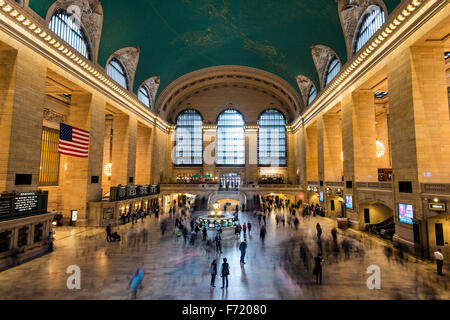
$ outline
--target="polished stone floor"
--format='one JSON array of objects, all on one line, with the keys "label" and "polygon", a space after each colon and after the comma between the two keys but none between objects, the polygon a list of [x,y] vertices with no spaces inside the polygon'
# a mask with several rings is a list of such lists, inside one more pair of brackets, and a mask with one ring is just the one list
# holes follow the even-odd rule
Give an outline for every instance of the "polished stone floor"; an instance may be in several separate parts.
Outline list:
[{"label": "polished stone floor", "polygon": [[[245,266],[239,263],[240,253],[238,249],[240,241],[232,232],[224,236],[222,257],[228,258],[231,270],[229,290],[220,290],[221,278],[216,279],[216,288],[209,288],[209,265],[215,253],[208,256],[200,239],[194,246],[184,244],[182,240],[177,242],[169,229],[163,237],[159,231],[159,220],[168,218],[172,227],[174,222],[168,215],[158,218],[148,218],[144,221],[115,228],[122,237],[121,243],[107,243],[104,229],[92,228],[57,229],[54,252],[0,273],[0,299],[130,299],[128,284],[131,275],[142,262],[146,269],[142,289],[138,291],[137,299],[181,299],[186,300],[233,299],[382,299],[450,299],[450,292],[448,288],[450,271],[447,264],[444,271],[446,276],[437,276],[434,264],[415,260],[412,256],[394,254],[388,259],[385,253],[385,241],[353,231],[339,232],[338,241],[340,245],[345,238],[353,250],[346,256],[342,251],[334,254],[330,232],[335,222],[325,218],[312,218],[302,220],[298,231],[288,226],[276,225],[274,212],[269,216],[265,245],[260,242],[258,220],[250,212],[240,215],[243,222],[251,221],[253,225],[252,233],[247,236],[248,248]],[[312,257],[317,254],[318,246],[315,234],[315,226],[318,221],[324,230],[322,245],[325,258],[322,286],[316,285],[312,272]],[[65,271],[69,265],[78,265],[81,270],[81,290],[68,290],[66,283],[69,276]],[[381,270],[381,290],[368,290],[366,280],[370,275],[365,272],[370,265],[378,265]],[[307,253],[305,261],[300,256],[301,246]]]}]

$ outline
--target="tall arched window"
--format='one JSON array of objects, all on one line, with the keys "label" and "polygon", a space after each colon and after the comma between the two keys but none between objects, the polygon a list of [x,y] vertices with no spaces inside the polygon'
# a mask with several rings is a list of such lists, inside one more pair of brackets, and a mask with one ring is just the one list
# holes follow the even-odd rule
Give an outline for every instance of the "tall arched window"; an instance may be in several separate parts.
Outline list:
[{"label": "tall arched window", "polygon": [[258,164],[261,166],[287,166],[286,138],[286,121],[284,115],[280,112],[278,110],[270,109],[261,114],[258,120],[259,129],[258,134]]},{"label": "tall arched window", "polygon": [[118,59],[114,58],[109,62],[109,63],[107,67],[107,74],[115,81],[124,88],[128,90],[129,89],[128,85],[128,81],[125,69],[122,64]]},{"label": "tall arched window", "polygon": [[312,85],[309,91],[307,104],[309,105],[314,101],[317,96],[317,91],[314,85]]},{"label": "tall arched window", "polygon": [[369,9],[363,17],[356,39],[355,50],[354,48],[354,53],[358,52],[368,41],[379,29],[385,22],[385,14],[381,7],[376,5],[369,8]]},{"label": "tall arched window", "polygon": [[340,63],[337,57],[333,57],[330,61],[330,62],[327,69],[326,76],[325,86],[329,84],[335,77],[339,72],[341,67],[340,64]]},{"label": "tall arched window", "polygon": [[81,26],[80,21],[75,18],[65,10],[61,9],[56,10],[51,19],[49,25],[50,29],[67,43],[84,56],[89,59],[91,59],[91,50],[88,39],[84,31]]},{"label": "tall arched window", "polygon": [[245,123],[244,119],[241,113],[233,109],[229,109],[224,111],[219,115],[217,123],[218,127],[217,132],[216,159],[216,165],[242,166],[245,165],[245,131],[244,127]]},{"label": "tall arched window", "polygon": [[139,89],[138,92],[138,99],[145,105],[150,108],[151,108],[151,104],[150,95],[147,89],[143,84]]},{"label": "tall arched window", "polygon": [[203,122],[201,115],[195,110],[185,110],[179,114],[176,121],[175,140],[175,165],[202,165],[203,161],[203,132],[202,128]]}]

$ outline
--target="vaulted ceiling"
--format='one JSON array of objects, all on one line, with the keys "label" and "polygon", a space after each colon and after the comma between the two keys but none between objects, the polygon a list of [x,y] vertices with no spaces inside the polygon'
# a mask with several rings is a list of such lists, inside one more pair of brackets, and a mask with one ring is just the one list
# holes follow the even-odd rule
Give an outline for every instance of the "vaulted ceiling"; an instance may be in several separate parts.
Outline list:
[{"label": "vaulted ceiling", "polygon": [[[222,65],[241,65],[260,69],[276,74],[288,82],[297,90],[296,76],[300,74],[307,76],[319,87],[319,82],[311,54],[311,45],[318,44],[329,46],[338,54],[342,62],[346,62],[347,53],[342,29],[339,19],[336,0],[150,0],[135,0],[131,1],[111,0],[102,0],[102,4],[104,15],[102,35],[100,45],[98,63],[104,67],[112,52],[125,47],[139,47],[141,51],[134,83],[134,91],[149,77],[160,76],[161,80],[160,92],[173,81],[185,74],[203,68]],[[30,0],[29,7],[45,19],[48,10],[55,0]],[[383,0],[390,13],[402,0]]]}]

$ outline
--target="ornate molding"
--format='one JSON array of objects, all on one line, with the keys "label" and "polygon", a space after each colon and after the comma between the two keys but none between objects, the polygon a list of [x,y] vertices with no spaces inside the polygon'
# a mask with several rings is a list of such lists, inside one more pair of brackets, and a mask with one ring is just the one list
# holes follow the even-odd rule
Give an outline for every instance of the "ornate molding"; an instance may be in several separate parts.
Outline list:
[{"label": "ornate molding", "polygon": [[156,100],[157,93],[160,85],[160,77],[158,76],[154,76],[144,81],[142,85],[144,85],[148,90],[150,95],[151,103],[152,108],[154,108]]},{"label": "ornate molding", "polygon": [[383,9],[387,17],[387,8],[382,0],[335,0],[338,2],[338,6],[339,16],[344,34],[345,39],[348,58],[349,60],[353,54],[353,45],[355,38],[356,32],[359,25],[361,19],[365,11],[372,5],[379,5]]},{"label": "ornate molding", "polygon": [[311,46],[312,51],[312,55],[317,72],[319,76],[320,84],[321,88],[324,88],[324,75],[326,71],[326,69],[330,60],[333,56],[337,57],[337,58],[341,64],[342,65],[341,61],[339,57],[336,53],[335,51],[328,47],[323,45],[315,45]]},{"label": "ornate molding", "polygon": [[302,75],[298,75],[300,76],[297,76],[297,83],[299,87],[300,91],[302,95],[303,101],[305,106],[307,106],[307,102],[309,94],[311,87],[315,86],[313,82],[307,77]]},{"label": "ornate molding", "polygon": [[127,47],[118,50],[112,54],[108,60],[107,65],[108,65],[110,61],[114,58],[118,59],[123,65],[126,71],[128,78],[128,86],[130,91],[134,90],[133,89],[134,78],[139,60],[140,50],[139,48],[131,47]]},{"label": "ornate molding", "polygon": [[61,122],[65,122],[65,116],[50,109],[46,108],[44,108],[43,114],[44,120],[54,123],[60,124]]}]

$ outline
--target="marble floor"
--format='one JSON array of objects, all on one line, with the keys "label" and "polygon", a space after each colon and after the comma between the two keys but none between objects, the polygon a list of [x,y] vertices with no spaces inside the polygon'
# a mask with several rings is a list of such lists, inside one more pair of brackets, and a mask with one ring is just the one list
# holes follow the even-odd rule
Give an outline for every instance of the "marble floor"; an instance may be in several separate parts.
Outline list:
[{"label": "marble floor", "polygon": [[[143,263],[146,269],[143,281],[143,288],[138,291],[137,299],[192,300],[228,299],[232,300],[261,299],[286,299],[290,300],[305,299],[450,299],[449,280],[450,271],[447,264],[444,270],[446,276],[438,276],[432,263],[419,261],[408,255],[401,257],[395,253],[388,259],[385,253],[385,242],[358,232],[339,230],[338,241],[340,245],[344,239],[351,244],[352,250],[347,256],[341,251],[335,254],[332,248],[331,231],[336,222],[325,218],[310,218],[302,220],[298,231],[288,226],[276,225],[274,212],[267,219],[267,236],[263,245],[260,240],[258,220],[250,213],[243,213],[240,220],[244,222],[251,221],[253,225],[252,233],[247,236],[248,246],[245,266],[239,263],[240,255],[238,247],[243,235],[239,239],[232,233],[224,235],[223,254],[218,258],[226,257],[230,264],[229,289],[221,290],[221,277],[216,280],[216,288],[210,288],[209,266],[215,254],[208,255],[201,240],[197,240],[194,246],[176,240],[169,230],[163,237],[159,231],[160,219],[168,219],[171,230],[174,221],[168,215],[158,218],[148,218],[143,222],[121,226],[114,229],[123,237],[121,242],[107,243],[105,229],[93,228],[65,228],[57,230],[54,252],[0,273],[0,299],[131,299],[128,285],[131,274]],[[312,257],[318,253],[318,245],[315,234],[315,226],[318,221],[324,230],[322,245],[325,261],[323,271],[323,285],[316,285],[312,272]],[[372,265],[380,266],[381,273],[381,290],[369,290],[366,283],[368,276],[366,269]],[[79,266],[81,271],[81,290],[69,290],[66,285],[69,275],[65,270],[72,265]],[[304,261],[300,256],[300,247],[309,253]]]}]

